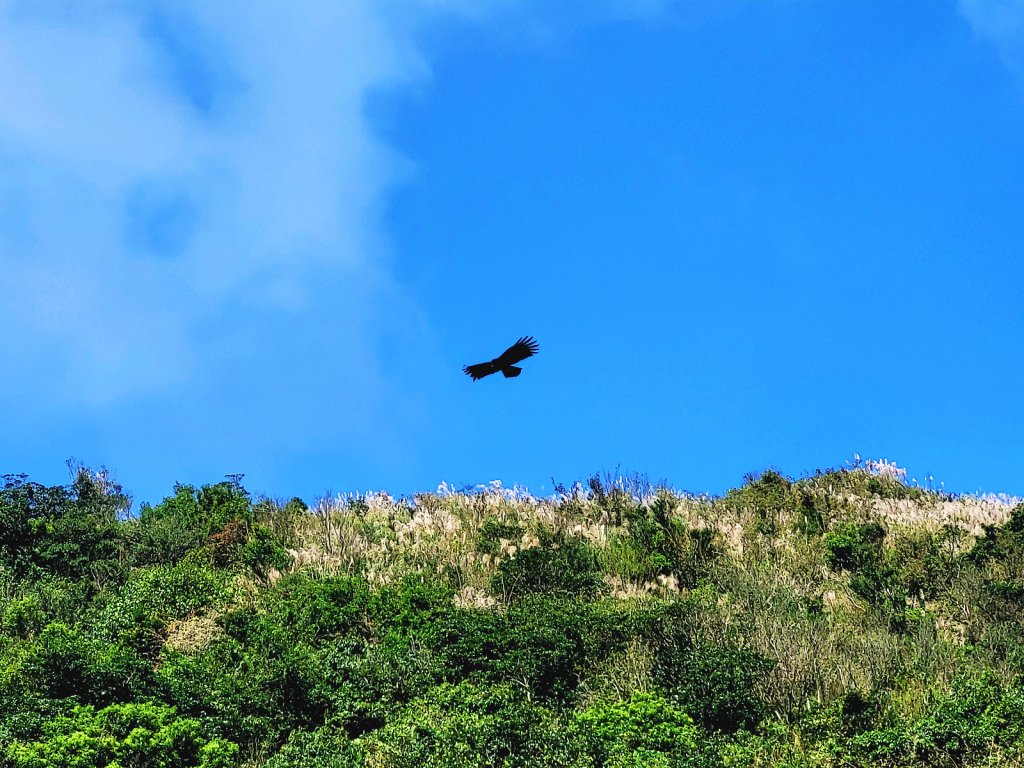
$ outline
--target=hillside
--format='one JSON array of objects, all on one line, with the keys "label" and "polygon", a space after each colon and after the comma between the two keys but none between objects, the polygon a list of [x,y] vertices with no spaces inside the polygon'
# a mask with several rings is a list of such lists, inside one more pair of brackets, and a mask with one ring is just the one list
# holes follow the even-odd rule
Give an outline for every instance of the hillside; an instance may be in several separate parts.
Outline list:
[{"label": "hillside", "polygon": [[129,499],[105,474],[80,469],[69,486],[47,487],[9,475],[0,494],[0,768],[174,766],[354,767],[531,766],[614,768],[649,766],[1024,766],[1024,505],[1013,499],[950,495],[907,485],[891,464],[869,463],[794,480],[768,470],[721,497],[694,496],[652,486],[641,478],[595,477],[544,500],[497,486],[396,498],[383,494],[324,499],[314,505],[251,497],[238,479],[199,488],[180,485],[161,503],[128,515]]}]

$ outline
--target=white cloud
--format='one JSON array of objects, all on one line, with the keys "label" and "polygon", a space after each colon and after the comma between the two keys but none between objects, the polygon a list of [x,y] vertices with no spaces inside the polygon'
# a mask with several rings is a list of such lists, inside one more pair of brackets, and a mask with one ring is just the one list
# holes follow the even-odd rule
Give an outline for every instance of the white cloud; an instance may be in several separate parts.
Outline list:
[{"label": "white cloud", "polygon": [[0,352],[15,370],[35,373],[0,383],[0,399],[40,395],[40,382],[50,398],[67,404],[104,402],[173,390],[194,377],[199,360],[238,330],[222,320],[229,307],[243,327],[246,313],[303,306],[326,280],[343,279],[355,295],[394,290],[384,265],[377,220],[382,193],[400,176],[404,163],[375,138],[362,113],[367,91],[413,81],[427,73],[408,36],[399,36],[372,0],[292,4],[261,2],[90,3],[88,12],[69,2],[0,2],[0,258],[2,287]]},{"label": "white cloud", "polygon": [[994,45],[1006,67],[1019,78],[1024,78],[1024,0],[960,0],[959,7],[972,26],[977,35],[989,40]]}]

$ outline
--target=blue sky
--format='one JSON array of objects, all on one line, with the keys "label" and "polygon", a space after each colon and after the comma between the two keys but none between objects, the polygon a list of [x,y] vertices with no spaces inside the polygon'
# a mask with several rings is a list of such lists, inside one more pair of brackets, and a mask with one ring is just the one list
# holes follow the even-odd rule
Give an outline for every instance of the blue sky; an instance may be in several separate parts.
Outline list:
[{"label": "blue sky", "polygon": [[[631,1],[580,3],[440,0],[381,3],[94,2],[0,0],[0,412],[0,469],[52,484],[67,480],[66,458],[105,467],[140,501],[156,502],[178,482],[200,484],[241,472],[253,493],[284,497],[379,489],[400,493],[500,480],[539,492],[618,466],[691,491],[721,492],[769,465],[796,476],[861,455],[893,459],[919,480],[929,473],[954,491],[1024,493],[1024,361],[1024,1],[880,3]],[[542,345],[519,379],[470,382],[460,366],[490,358],[525,333]]]}]

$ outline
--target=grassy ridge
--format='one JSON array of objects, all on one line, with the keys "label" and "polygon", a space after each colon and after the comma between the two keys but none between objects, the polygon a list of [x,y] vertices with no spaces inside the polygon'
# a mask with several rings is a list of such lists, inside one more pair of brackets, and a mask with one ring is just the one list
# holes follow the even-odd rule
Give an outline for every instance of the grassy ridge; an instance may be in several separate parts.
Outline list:
[{"label": "grassy ridge", "polygon": [[689,496],[632,479],[595,477],[544,500],[496,487],[395,499],[383,494],[325,499],[314,505],[251,498],[237,479],[205,487],[178,486],[162,503],[129,517],[127,496],[103,474],[81,470],[67,487],[46,487],[9,475],[0,494],[0,766],[573,766],[1024,766],[1024,506],[1010,499],[953,496],[906,485],[890,465],[873,463],[793,481],[769,470],[719,498]]}]

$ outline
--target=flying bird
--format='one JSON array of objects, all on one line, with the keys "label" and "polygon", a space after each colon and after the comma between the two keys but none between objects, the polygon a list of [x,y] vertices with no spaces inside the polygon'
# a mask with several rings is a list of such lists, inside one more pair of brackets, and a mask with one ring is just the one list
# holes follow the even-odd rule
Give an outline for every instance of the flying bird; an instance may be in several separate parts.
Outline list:
[{"label": "flying bird", "polygon": [[535,354],[539,349],[539,344],[530,336],[522,337],[498,357],[488,362],[463,367],[465,373],[471,376],[474,381],[499,371],[507,378],[516,377],[521,373],[522,369],[514,364]]}]

